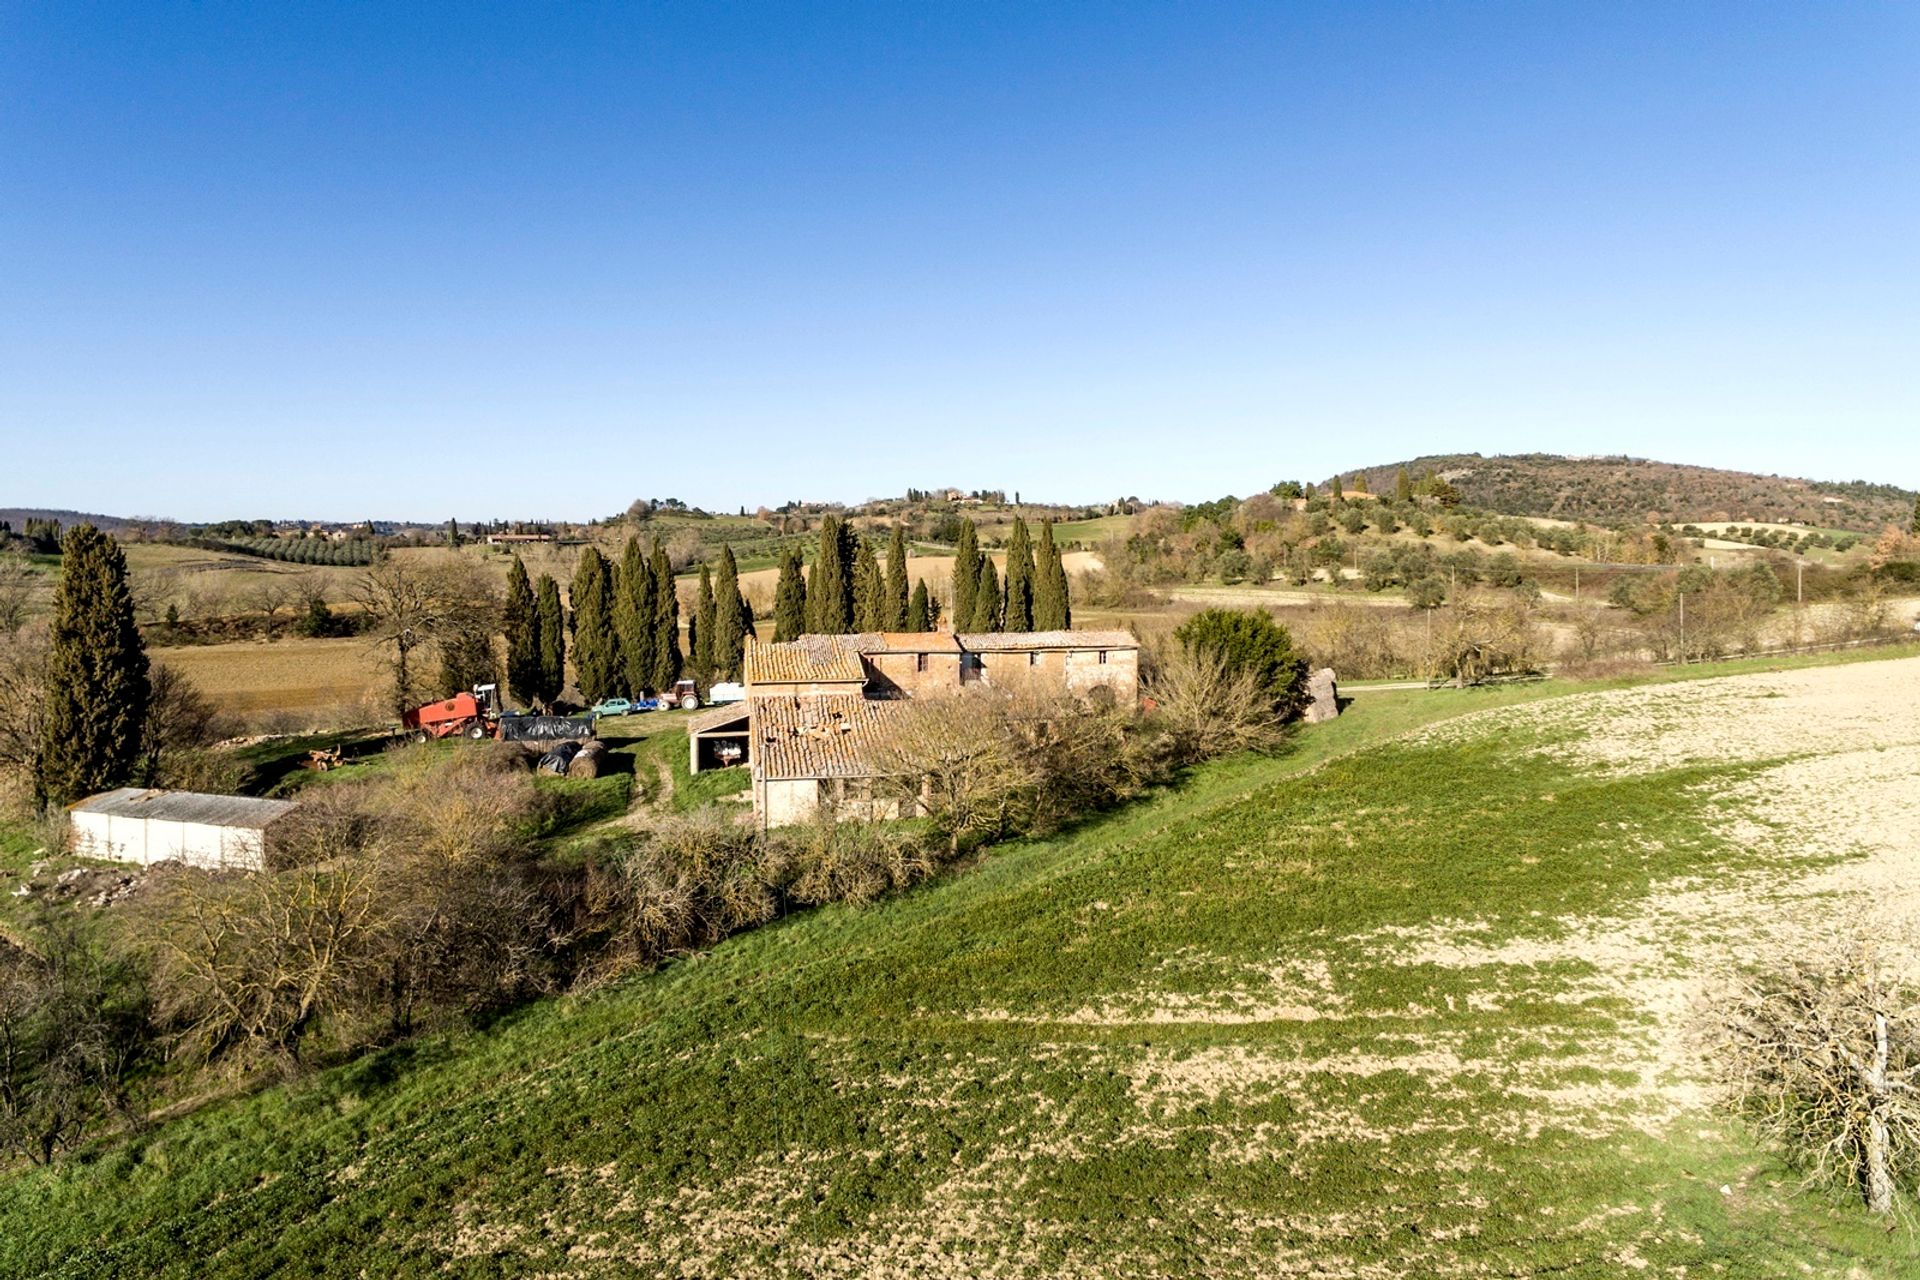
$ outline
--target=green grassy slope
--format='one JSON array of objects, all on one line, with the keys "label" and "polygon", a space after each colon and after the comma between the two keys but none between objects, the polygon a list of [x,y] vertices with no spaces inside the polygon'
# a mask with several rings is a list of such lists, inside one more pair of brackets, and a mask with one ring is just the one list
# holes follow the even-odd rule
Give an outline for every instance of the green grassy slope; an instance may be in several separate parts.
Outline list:
[{"label": "green grassy slope", "polygon": [[1589,986],[1580,961],[1449,966],[1389,958],[1386,944],[1449,920],[1475,919],[1488,946],[1563,936],[1570,920],[1629,913],[1661,882],[1694,874],[1735,875],[1761,859],[1711,835],[1698,788],[1733,767],[1614,777],[1571,769],[1540,739],[1497,729],[1447,746],[1369,740],[1453,713],[1542,693],[1375,695],[1280,759],[1222,761],[1169,793],[1056,839],[997,849],[971,870],[874,908],[813,911],[604,992],[534,1007],[482,1033],[444,1037],[182,1118],[85,1161],[0,1183],[0,1275],[952,1275],[1391,1274],[1612,1275],[1641,1262],[1658,1274],[1902,1273],[1912,1240],[1871,1231],[1852,1208],[1804,1194],[1732,1130],[1703,1113],[1655,1126],[1631,1098],[1643,1010]]}]

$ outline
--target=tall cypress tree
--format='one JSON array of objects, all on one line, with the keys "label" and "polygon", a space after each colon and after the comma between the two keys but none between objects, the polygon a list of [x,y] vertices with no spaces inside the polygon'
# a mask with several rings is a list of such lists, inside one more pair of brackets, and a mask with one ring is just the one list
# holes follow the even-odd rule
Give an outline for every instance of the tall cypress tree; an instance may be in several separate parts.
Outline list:
[{"label": "tall cypress tree", "polygon": [[1071,617],[1068,583],[1061,554],[1055,541],[1052,519],[1042,522],[1037,552],[1036,574],[1033,613],[1033,629],[1041,631],[1070,629]]},{"label": "tall cypress tree", "polygon": [[625,545],[619,567],[613,612],[620,662],[619,682],[630,696],[640,696],[643,691],[653,687],[657,642],[654,629],[656,598],[653,568],[636,535],[630,536]]},{"label": "tall cypress tree", "polygon": [[1033,608],[1035,569],[1030,534],[1024,518],[1016,515],[1008,545],[1005,585],[1004,628],[1013,632],[1033,631]]},{"label": "tall cypress tree", "polygon": [[794,640],[808,629],[808,593],[802,570],[802,555],[798,546],[790,546],[783,558],[776,592],[773,640],[780,642]]},{"label": "tall cypress tree", "polygon": [[657,537],[653,540],[651,559],[651,579],[654,585],[651,624],[651,648],[652,662],[650,687],[656,690],[669,690],[679,678],[683,662],[679,639],[679,606],[676,582],[669,555],[661,541]]},{"label": "tall cypress tree", "polygon": [[887,631],[911,630],[907,625],[909,598],[907,551],[903,526],[897,522],[893,528],[889,545],[886,568],[884,616],[880,630]]},{"label": "tall cypress tree", "polygon": [[525,565],[519,556],[514,556],[510,567],[508,585],[502,620],[507,647],[507,682],[510,695],[523,705],[531,705],[541,697],[541,641],[536,599]]},{"label": "tall cypress tree", "polygon": [[1003,599],[999,576],[991,556],[982,556],[971,603],[972,612],[967,629],[976,633],[997,632],[1003,629]]},{"label": "tall cypress tree", "polygon": [[852,530],[836,517],[829,515],[823,519],[812,578],[808,586],[809,630],[818,634],[846,634],[853,626],[854,552]]},{"label": "tall cypress tree", "polygon": [[572,595],[575,669],[580,692],[587,701],[596,702],[614,695],[625,677],[614,627],[612,567],[595,547],[584,548],[574,575]]},{"label": "tall cypress tree", "polygon": [[929,614],[930,597],[924,578],[917,581],[909,603],[904,625],[905,630],[912,632],[924,632],[933,630]]},{"label": "tall cypress tree", "polygon": [[956,627],[970,628],[974,610],[974,595],[979,577],[982,558],[978,545],[977,532],[971,520],[963,517],[952,572],[953,619]]},{"label": "tall cypress tree", "polygon": [[854,631],[871,632],[884,630],[886,603],[886,584],[871,545],[865,538],[858,541],[855,561],[854,580]]},{"label": "tall cypress tree", "polygon": [[714,585],[716,614],[714,623],[713,660],[716,680],[735,681],[741,679],[747,623],[745,606],[739,591],[737,563],[730,546],[723,546]]},{"label": "tall cypress tree", "polygon": [[43,802],[66,804],[127,782],[138,758],[151,692],[147,657],[135,621],[124,556],[116,542],[87,523],[68,531],[62,543],[62,575],[54,594],[42,736],[34,770],[35,795]]},{"label": "tall cypress tree", "polygon": [[535,697],[541,703],[550,705],[563,693],[565,682],[566,628],[564,611],[557,582],[551,575],[543,574],[538,585],[536,610],[539,653],[539,681]]},{"label": "tall cypress tree", "polygon": [[699,687],[705,691],[713,681],[713,636],[716,618],[713,580],[710,567],[703,562],[700,570],[698,594],[695,613],[689,629],[689,646],[693,677]]}]

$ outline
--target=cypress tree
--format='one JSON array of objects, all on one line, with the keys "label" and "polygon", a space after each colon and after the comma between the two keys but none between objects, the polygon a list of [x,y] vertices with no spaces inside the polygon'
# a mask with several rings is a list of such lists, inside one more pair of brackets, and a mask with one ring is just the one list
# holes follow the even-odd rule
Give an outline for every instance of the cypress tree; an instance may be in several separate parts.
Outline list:
[{"label": "cypress tree", "polygon": [[917,580],[908,608],[905,621],[905,630],[913,632],[925,632],[933,629],[929,617],[929,606],[930,598],[924,578]]},{"label": "cypress tree", "polygon": [[836,517],[829,515],[822,522],[813,575],[808,587],[809,630],[818,634],[846,634],[853,625],[854,555],[852,531]]},{"label": "cypress tree", "polygon": [[808,626],[808,593],[802,569],[802,555],[798,546],[791,546],[783,558],[776,594],[774,628],[774,641],[781,642],[793,640],[805,632]]},{"label": "cypress tree", "polygon": [[865,538],[858,541],[855,561],[854,582],[854,631],[870,632],[884,630],[886,603],[886,585],[871,545]]},{"label": "cypress tree", "polygon": [[652,684],[655,671],[657,638],[655,632],[656,591],[652,564],[642,549],[637,536],[630,536],[623,551],[616,583],[614,619],[620,661],[618,682],[630,696],[639,696],[645,690],[656,687]]},{"label": "cypress tree", "polygon": [[679,678],[683,662],[679,641],[679,607],[676,583],[669,556],[662,542],[657,537],[653,540],[651,560],[651,579],[654,585],[651,622],[652,662],[650,687],[656,690],[670,689]]},{"label": "cypress tree", "polygon": [[1910,523],[1909,531],[1911,535],[1920,536],[1920,495],[1916,495],[1913,513]]},{"label": "cypress tree", "polygon": [[1395,481],[1395,500],[1401,503],[1407,503],[1412,501],[1414,495],[1412,481],[1405,467],[1401,467],[1397,473]]},{"label": "cypress tree", "polygon": [[584,548],[573,579],[572,596],[575,668],[580,692],[587,701],[596,702],[614,695],[625,677],[614,627],[612,567],[595,547]]},{"label": "cypress tree", "polygon": [[42,736],[34,766],[34,788],[40,801],[65,804],[127,782],[137,761],[151,693],[147,656],[135,622],[124,557],[116,542],[87,523],[68,531],[61,545],[62,575],[54,594]]},{"label": "cypress tree", "polygon": [[1035,567],[1029,530],[1023,518],[1016,515],[1008,545],[1005,587],[1004,628],[1013,632],[1027,632],[1033,630],[1033,608]]},{"label": "cypress tree", "polygon": [[970,627],[974,611],[974,595],[982,561],[977,539],[977,532],[971,520],[962,517],[952,574],[953,616],[956,627]]},{"label": "cypress tree", "polygon": [[1054,537],[1053,522],[1050,518],[1042,523],[1038,547],[1033,612],[1033,629],[1041,631],[1070,629],[1071,619],[1068,584],[1061,554]]},{"label": "cypress tree", "polygon": [[714,586],[710,567],[703,563],[700,570],[698,596],[695,614],[689,629],[689,647],[694,680],[703,691],[712,684],[714,663],[713,637],[716,619]]},{"label": "cypress tree", "polygon": [[550,705],[560,696],[565,686],[566,629],[565,615],[557,582],[551,575],[543,574],[538,583],[536,611],[539,660],[539,675],[535,698],[543,704]]},{"label": "cypress tree", "polygon": [[967,630],[977,633],[996,632],[1003,630],[1003,599],[998,572],[990,556],[981,556],[978,576],[972,594],[972,611]]},{"label": "cypress tree", "polygon": [[907,552],[903,526],[895,523],[889,545],[886,570],[884,615],[880,629],[886,631],[912,630],[907,625],[907,614],[909,603]]},{"label": "cypress tree", "polygon": [[507,647],[507,682],[510,695],[523,705],[530,705],[540,698],[541,680],[540,634],[535,595],[524,564],[518,555],[512,560],[502,621]]},{"label": "cypress tree", "polygon": [[723,546],[714,585],[716,613],[713,636],[713,663],[716,680],[733,681],[741,679],[747,622],[750,617],[739,592],[737,563],[730,546]]}]

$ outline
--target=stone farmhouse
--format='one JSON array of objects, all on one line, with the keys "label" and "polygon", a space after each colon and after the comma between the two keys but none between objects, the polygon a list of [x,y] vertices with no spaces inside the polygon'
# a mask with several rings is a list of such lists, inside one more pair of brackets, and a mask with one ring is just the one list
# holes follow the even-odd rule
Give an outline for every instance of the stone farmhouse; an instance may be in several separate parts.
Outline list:
[{"label": "stone farmhouse", "polygon": [[1038,681],[1079,694],[1103,691],[1127,706],[1138,700],[1138,641],[1127,632],[1091,631],[961,634],[938,632],[806,636],[788,643],[748,642],[745,658],[745,702],[710,709],[688,721],[691,771],[738,765],[751,769],[754,815],[763,829],[807,820],[825,803],[860,817],[898,817],[898,803],[880,794],[881,760],[888,720],[906,700],[940,696],[972,686]]}]

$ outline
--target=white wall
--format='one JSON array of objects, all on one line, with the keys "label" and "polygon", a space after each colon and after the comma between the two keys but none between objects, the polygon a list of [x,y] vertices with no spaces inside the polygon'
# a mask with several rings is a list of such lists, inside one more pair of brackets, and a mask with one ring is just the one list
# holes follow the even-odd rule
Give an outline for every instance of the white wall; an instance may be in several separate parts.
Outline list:
[{"label": "white wall", "polygon": [[176,860],[207,869],[259,869],[264,863],[264,832],[254,828],[228,827],[76,811],[70,814],[75,854],[148,866],[162,861]]}]

